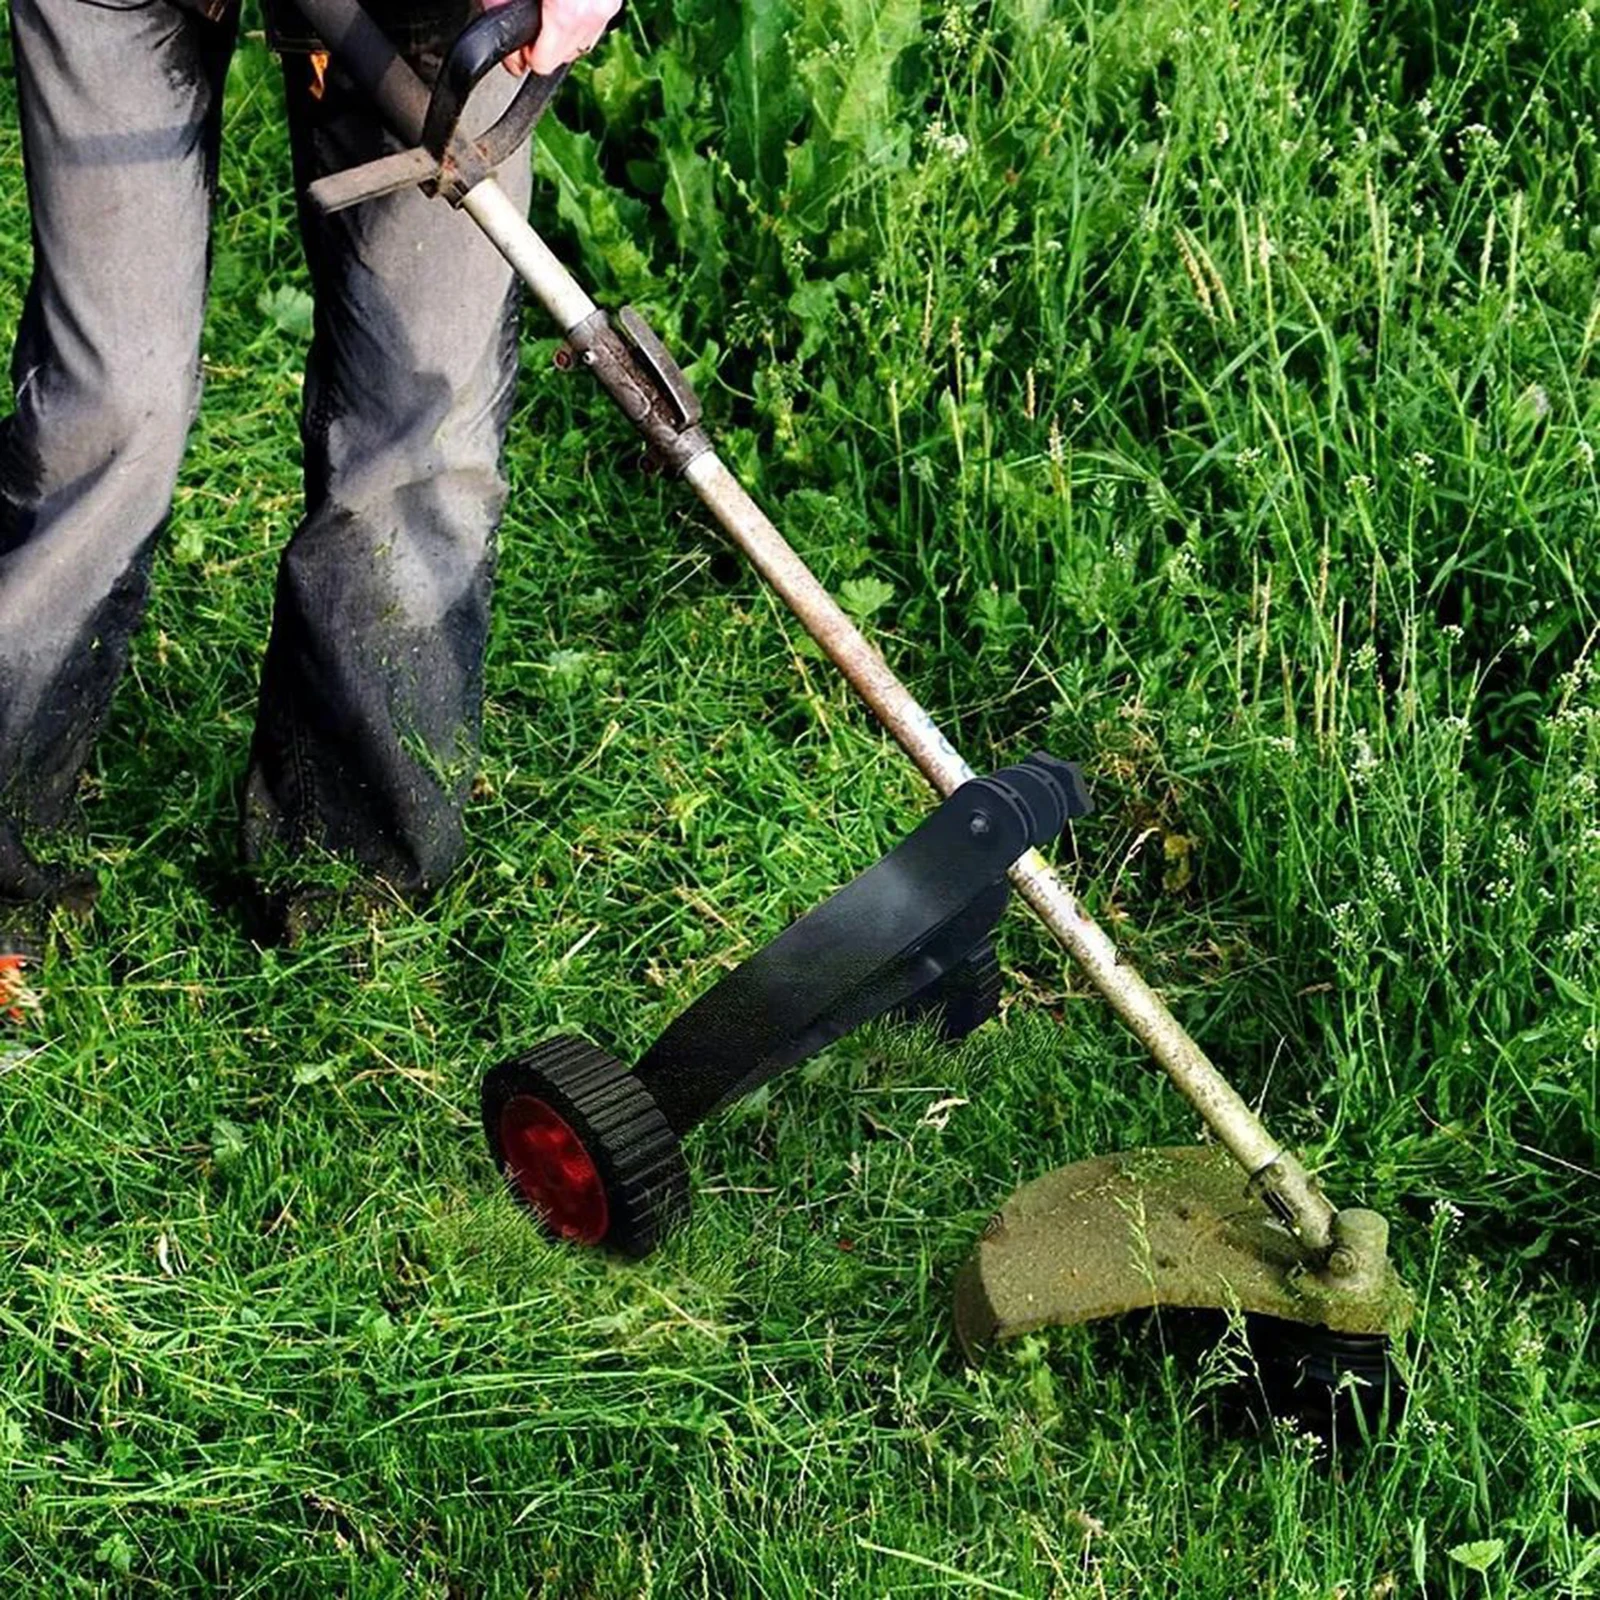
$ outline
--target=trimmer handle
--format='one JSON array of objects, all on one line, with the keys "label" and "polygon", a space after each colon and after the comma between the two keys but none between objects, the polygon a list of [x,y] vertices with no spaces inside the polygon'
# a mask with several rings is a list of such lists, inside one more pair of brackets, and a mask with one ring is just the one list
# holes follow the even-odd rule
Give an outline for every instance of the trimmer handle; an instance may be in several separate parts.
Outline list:
[{"label": "trimmer handle", "polygon": [[[453,43],[433,85],[423,125],[421,145],[442,164],[451,147],[464,108],[481,79],[513,53],[535,43],[541,28],[541,0],[513,0],[485,11],[466,26]],[[549,74],[528,74],[509,107],[476,143],[488,168],[497,167],[524,142],[564,79],[568,68],[564,66]]]},{"label": "trimmer handle", "polygon": [[473,19],[452,44],[431,92],[358,0],[295,0],[334,58],[373,101],[393,130],[412,148],[319,179],[309,187],[309,198],[325,214],[418,185],[458,203],[523,143],[565,79],[566,67],[548,75],[529,74],[506,111],[481,139],[469,140],[459,129],[459,120],[475,85],[505,57],[531,43],[538,36],[541,14],[539,0],[512,0]]}]

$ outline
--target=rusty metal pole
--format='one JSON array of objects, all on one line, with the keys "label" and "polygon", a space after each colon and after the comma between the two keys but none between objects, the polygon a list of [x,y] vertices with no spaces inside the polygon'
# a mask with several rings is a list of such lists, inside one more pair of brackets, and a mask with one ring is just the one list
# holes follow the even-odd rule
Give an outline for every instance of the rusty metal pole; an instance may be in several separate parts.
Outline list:
[{"label": "rusty metal pole", "polygon": [[[1013,883],[1051,932],[1142,1042],[1251,1180],[1262,1197],[1313,1251],[1328,1248],[1334,1208],[1296,1157],[1282,1147],[1135,970],[1123,962],[1113,942],[1085,911],[1037,850],[1028,852],[1010,871]],[[942,796],[975,774],[967,764],[710,447],[688,462],[683,474],[704,504]],[[594,304],[492,179],[469,191],[462,204],[564,331],[570,332],[594,313]]]},{"label": "rusty metal pole", "polygon": [[[1032,849],[1011,868],[1011,881],[1051,932],[1130,1027],[1277,1212],[1316,1250],[1327,1247],[1334,1209],[1295,1157],[1277,1144],[1261,1122],[1135,970],[1123,962],[1113,942],[1081,906],[1039,852]],[[946,796],[975,773],[716,455],[708,452],[691,463],[684,475],[705,504],[940,794]]]},{"label": "rusty metal pole", "polygon": [[[1037,851],[1030,851],[1010,871],[1017,890],[1147,1048],[1249,1177],[1255,1190],[1313,1251],[1327,1252],[1334,1209],[1296,1158],[1277,1144],[1257,1117],[1085,911]],[[694,420],[668,435],[642,421],[649,399],[635,386],[628,398],[606,383],[654,444],[661,446],[732,540],[740,547],[940,794],[947,795],[975,774],[721,461]],[[560,328],[591,361],[615,353],[615,342],[596,307],[491,175],[455,196]],[[301,7],[403,138],[414,143],[426,118],[429,92],[355,0],[298,0]]]}]

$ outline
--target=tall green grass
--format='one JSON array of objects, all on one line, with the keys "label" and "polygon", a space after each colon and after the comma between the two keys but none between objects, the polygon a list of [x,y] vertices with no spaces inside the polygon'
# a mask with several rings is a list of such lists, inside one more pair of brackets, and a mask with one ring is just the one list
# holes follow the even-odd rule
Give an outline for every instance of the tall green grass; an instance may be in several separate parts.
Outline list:
[{"label": "tall green grass", "polygon": [[[303,292],[274,67],[253,37],[235,63],[202,413],[134,672],[87,788],[82,854],[106,885],[92,924],[58,929],[43,1021],[7,1041],[0,1081],[0,1581],[8,1592],[431,1595],[1587,1595],[1600,1586],[1595,1321],[1600,1039],[1600,369],[1594,7],[1260,2],[916,7],[905,0],[686,0],[635,7],[542,139],[537,221],[608,298],[633,297],[692,355],[717,434],[781,523],[981,767],[1040,744],[1086,763],[1101,807],[1059,854],[1089,904],[1338,1198],[1383,1208],[1420,1303],[1410,1413],[1389,1442],[1330,1469],[1300,1438],[1242,1427],[1226,1379],[1247,1360],[1236,1337],[1166,1319],[1037,1337],[972,1373],[948,1339],[949,1280],[987,1213],[1017,1182],[1082,1154],[1195,1136],[1188,1112],[1020,914],[1006,923],[1007,1016],[953,1054],[922,1033],[875,1030],[737,1106],[692,1141],[697,1220],[651,1262],[627,1269],[544,1246],[498,1192],[473,1121],[477,1077],[507,1049],[568,1029],[634,1056],[687,1000],[901,835],[927,808],[920,784],[678,488],[633,472],[629,434],[590,391],[550,370],[550,332],[529,319],[470,865],[430,911],[340,923],[292,954],[257,951],[219,901],[276,555],[295,518]],[[27,232],[14,118],[5,119],[0,260],[13,316],[25,282]]]}]

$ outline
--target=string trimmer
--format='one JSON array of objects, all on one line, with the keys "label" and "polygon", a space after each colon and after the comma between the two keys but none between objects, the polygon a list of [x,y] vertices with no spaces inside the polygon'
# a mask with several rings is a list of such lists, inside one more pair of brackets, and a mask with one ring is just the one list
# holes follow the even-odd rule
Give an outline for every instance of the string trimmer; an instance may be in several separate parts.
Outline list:
[{"label": "string trimmer", "polygon": [[563,76],[528,77],[499,121],[478,139],[460,130],[461,113],[480,78],[539,31],[536,0],[518,0],[475,19],[453,45],[431,92],[354,0],[298,0],[341,68],[371,96],[406,148],[394,155],[316,182],[310,198],[330,211],[417,184],[472,218],[505,257],[565,336],[558,365],[587,368],[635,426],[657,464],[683,478],[944,799],[903,844],[716,985],[677,1020],[632,1071],[582,1039],[552,1039],[487,1074],[481,1100],[488,1143],[512,1190],[557,1236],[643,1255],[686,1210],[688,1185],[681,1140],[708,1114],[877,1015],[933,1013],[957,1037],[992,1013],[999,979],[989,938],[1013,887],[1195,1107],[1215,1144],[1127,1152],[1080,1161],[1027,1184],[996,1213],[956,1284],[956,1330],[969,1355],[1042,1325],[1079,1323],[1152,1306],[1203,1307],[1251,1314],[1268,1334],[1256,1343],[1270,1385],[1304,1389],[1296,1409],[1327,1418],[1359,1387],[1366,1415],[1388,1390],[1387,1342],[1407,1326],[1410,1302],[1387,1258],[1387,1222],[1369,1209],[1335,1207],[1296,1155],[1283,1148],[1066,888],[1039,851],[1089,806],[1076,768],[1039,753],[985,778],[975,774],[720,460],[703,426],[700,400],[665,346],[635,310],[601,311],[507,197],[492,173],[528,136]]}]

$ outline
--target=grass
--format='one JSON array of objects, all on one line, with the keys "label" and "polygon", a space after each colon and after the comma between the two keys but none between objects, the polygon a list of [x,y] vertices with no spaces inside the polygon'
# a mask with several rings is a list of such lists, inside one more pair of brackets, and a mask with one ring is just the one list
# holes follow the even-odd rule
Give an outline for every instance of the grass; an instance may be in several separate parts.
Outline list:
[{"label": "grass", "polygon": [[[1081,892],[1202,1041],[1347,1199],[1380,1207],[1420,1303],[1409,1416],[1388,1442],[1330,1470],[1299,1437],[1237,1427],[1225,1380],[1239,1353],[1170,1319],[1036,1337],[975,1373],[951,1349],[949,1282],[989,1209],[1020,1180],[1089,1152],[1194,1137],[1191,1116],[1019,913],[1005,924],[1006,1018],[951,1054],[923,1033],[875,1029],[733,1109],[694,1137],[695,1223],[640,1267],[545,1247],[498,1192],[473,1120],[478,1076],[511,1048],[566,1029],[634,1055],[713,977],[873,859],[927,809],[919,784],[678,488],[631,473],[622,425],[550,368],[547,331],[528,319],[471,864],[428,913],[332,927],[293,955],[258,951],[217,904],[277,555],[295,517],[303,290],[274,69],[253,37],[234,65],[203,407],[133,671],[88,783],[82,854],[105,884],[92,924],[59,931],[43,1020],[7,1043],[0,1099],[0,1587],[14,1594],[467,1595],[1582,1596],[1600,1591],[1600,1382],[1595,1361],[1600,1100],[1600,341],[1594,5],[998,1],[979,7],[645,5],[576,90],[548,144],[538,217],[602,288],[637,296],[692,354],[730,456],[981,767],[1040,743],[1086,763],[1102,808],[1063,852]],[[28,239],[14,116],[1,137],[5,309],[20,305]],[[583,184],[604,172],[635,198],[602,203]]]}]

